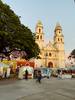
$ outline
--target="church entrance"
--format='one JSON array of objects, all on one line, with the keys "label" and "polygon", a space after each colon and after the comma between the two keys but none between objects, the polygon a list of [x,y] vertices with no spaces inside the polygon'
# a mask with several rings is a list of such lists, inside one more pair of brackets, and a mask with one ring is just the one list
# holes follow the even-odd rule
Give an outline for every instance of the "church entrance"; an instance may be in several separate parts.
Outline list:
[{"label": "church entrance", "polygon": [[51,62],[49,62],[48,65],[49,68],[53,68],[53,63]]}]

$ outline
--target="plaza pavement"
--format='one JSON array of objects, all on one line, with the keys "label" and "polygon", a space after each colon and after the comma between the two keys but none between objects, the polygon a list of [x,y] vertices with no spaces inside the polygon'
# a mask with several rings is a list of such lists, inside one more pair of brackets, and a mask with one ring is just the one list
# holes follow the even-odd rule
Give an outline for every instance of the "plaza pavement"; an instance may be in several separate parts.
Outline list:
[{"label": "plaza pavement", "polygon": [[75,79],[68,79],[60,80],[62,79],[52,78],[48,79],[44,78],[43,80],[42,78],[42,83],[40,84],[35,82],[37,81],[34,79],[30,79],[26,81],[27,80],[8,80],[0,81],[0,100],[75,100]]}]

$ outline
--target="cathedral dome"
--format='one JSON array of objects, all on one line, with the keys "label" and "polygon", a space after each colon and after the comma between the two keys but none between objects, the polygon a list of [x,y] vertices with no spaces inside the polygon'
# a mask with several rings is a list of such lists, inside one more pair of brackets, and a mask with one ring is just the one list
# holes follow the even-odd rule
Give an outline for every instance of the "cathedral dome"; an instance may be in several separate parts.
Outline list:
[{"label": "cathedral dome", "polygon": [[54,31],[58,30],[62,30],[62,28],[59,23],[57,23]]},{"label": "cathedral dome", "polygon": [[43,26],[43,25],[41,21],[40,20],[38,21],[36,26],[44,27]]}]

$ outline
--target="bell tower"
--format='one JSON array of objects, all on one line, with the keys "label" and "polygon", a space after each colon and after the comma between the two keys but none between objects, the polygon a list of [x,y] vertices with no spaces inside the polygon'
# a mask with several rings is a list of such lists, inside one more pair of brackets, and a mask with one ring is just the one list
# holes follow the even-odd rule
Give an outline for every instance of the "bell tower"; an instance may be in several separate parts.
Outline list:
[{"label": "bell tower", "polygon": [[58,63],[58,67],[65,67],[65,56],[64,43],[64,37],[62,33],[62,28],[59,23],[57,23],[54,31],[54,45],[57,49],[58,54],[57,52],[57,58],[58,62],[56,63]]},{"label": "bell tower", "polygon": [[36,23],[35,34],[35,40],[38,45],[39,45],[39,46],[41,50],[44,45],[44,36],[43,29],[43,25],[41,21],[38,21],[37,25]]}]

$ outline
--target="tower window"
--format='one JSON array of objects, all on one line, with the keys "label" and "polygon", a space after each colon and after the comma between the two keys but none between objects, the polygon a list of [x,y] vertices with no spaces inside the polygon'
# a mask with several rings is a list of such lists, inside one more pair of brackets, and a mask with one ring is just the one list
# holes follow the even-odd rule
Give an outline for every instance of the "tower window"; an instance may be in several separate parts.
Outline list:
[{"label": "tower window", "polygon": [[59,42],[59,37],[58,40]]},{"label": "tower window", "polygon": [[42,35],[41,34],[40,39],[42,39]]},{"label": "tower window", "polygon": [[39,29],[39,33],[41,33],[41,29]]},{"label": "tower window", "polygon": [[60,31],[59,32],[60,34]]},{"label": "tower window", "polygon": [[37,39],[39,39],[39,36],[37,36]]},{"label": "tower window", "polygon": [[61,41],[62,43],[62,39],[61,37]]}]

